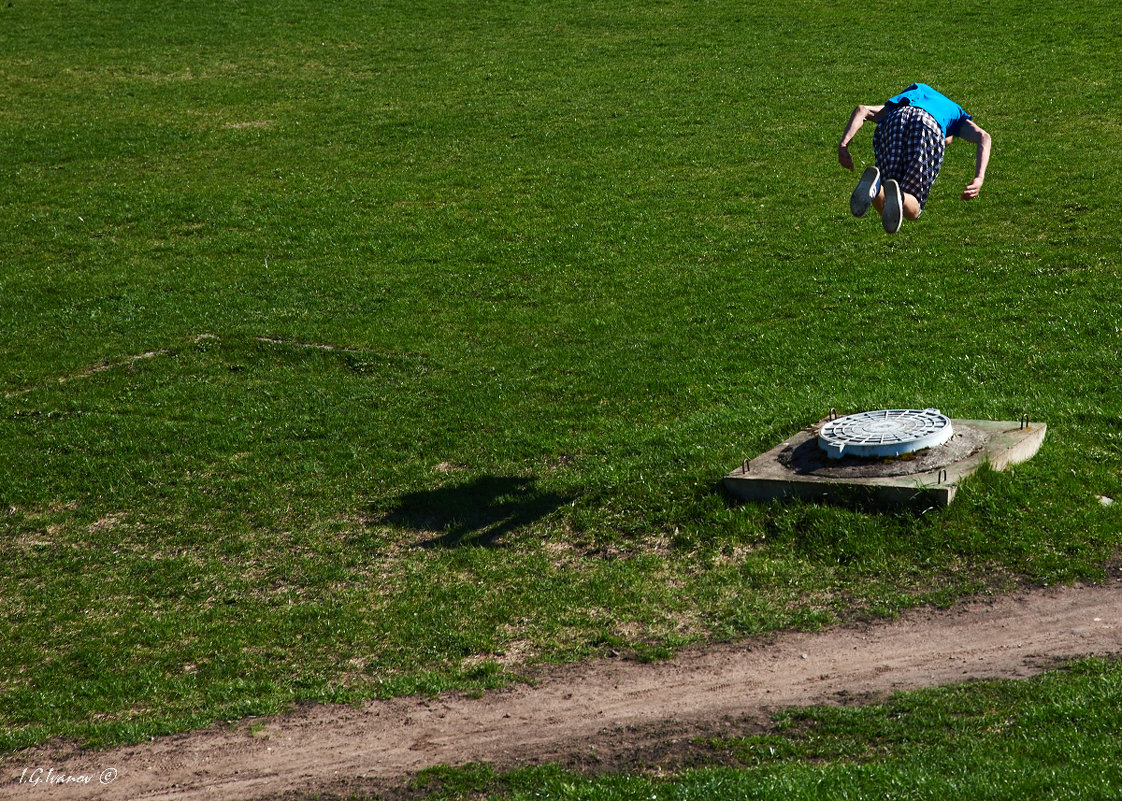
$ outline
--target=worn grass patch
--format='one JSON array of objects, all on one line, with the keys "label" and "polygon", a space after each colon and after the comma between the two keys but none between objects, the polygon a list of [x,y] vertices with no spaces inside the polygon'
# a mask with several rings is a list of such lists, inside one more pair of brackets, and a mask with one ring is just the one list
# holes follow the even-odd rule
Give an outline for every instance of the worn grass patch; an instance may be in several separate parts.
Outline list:
[{"label": "worn grass patch", "polygon": [[981,682],[898,694],[886,702],[867,706],[823,707],[786,711],[775,717],[773,732],[749,737],[693,743],[690,759],[696,764],[709,760],[716,766],[675,769],[656,764],[636,767],[630,775],[582,776],[550,765],[500,773],[485,765],[424,770],[403,796],[413,798],[442,799],[486,798],[675,799],[941,799],[957,796],[986,799],[1059,798],[1112,799],[1122,787],[1116,765],[1122,750],[1118,705],[1122,674],[1117,661],[1090,660],[1026,681]]}]

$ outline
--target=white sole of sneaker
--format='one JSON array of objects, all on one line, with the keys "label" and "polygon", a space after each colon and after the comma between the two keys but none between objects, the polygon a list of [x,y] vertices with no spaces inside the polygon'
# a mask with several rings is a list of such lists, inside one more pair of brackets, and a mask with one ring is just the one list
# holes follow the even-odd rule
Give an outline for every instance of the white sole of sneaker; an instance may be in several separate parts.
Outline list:
[{"label": "white sole of sneaker", "polygon": [[898,232],[901,226],[903,218],[902,196],[899,184],[894,180],[890,179],[884,183],[885,197],[884,209],[882,215],[882,226],[887,233],[894,234]]},{"label": "white sole of sneaker", "polygon": [[850,204],[852,214],[856,217],[862,217],[867,211],[877,193],[880,171],[873,165],[865,169],[857,186],[851,195]]}]

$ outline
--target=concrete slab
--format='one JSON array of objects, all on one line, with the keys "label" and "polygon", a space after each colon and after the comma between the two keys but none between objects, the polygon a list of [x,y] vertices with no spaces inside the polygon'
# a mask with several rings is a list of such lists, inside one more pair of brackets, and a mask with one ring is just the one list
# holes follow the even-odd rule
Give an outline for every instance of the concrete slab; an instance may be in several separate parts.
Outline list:
[{"label": "concrete slab", "polygon": [[951,503],[961,481],[986,463],[997,470],[1028,460],[1039,450],[1048,428],[1044,423],[952,419],[955,435],[945,445],[891,459],[867,459],[848,457],[839,460],[829,459],[817,444],[818,434],[827,417],[754,459],[748,460],[724,477],[724,485],[731,494],[746,500],[768,500],[790,497],[799,497],[812,500],[838,500],[858,498],[886,506],[922,508],[945,507]]}]

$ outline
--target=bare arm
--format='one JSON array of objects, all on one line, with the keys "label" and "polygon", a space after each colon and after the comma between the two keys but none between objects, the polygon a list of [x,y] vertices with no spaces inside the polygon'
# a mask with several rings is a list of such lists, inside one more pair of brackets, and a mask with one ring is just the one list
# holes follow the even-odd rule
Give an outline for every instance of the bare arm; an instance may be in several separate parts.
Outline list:
[{"label": "bare arm", "polygon": [[838,146],[838,160],[843,167],[850,170],[854,169],[852,158],[848,151],[848,145],[866,121],[873,119],[883,108],[883,104],[875,106],[858,105],[853,112]]},{"label": "bare arm", "polygon": [[962,200],[969,200],[977,197],[984,182],[986,171],[992,148],[990,135],[972,121],[968,119],[961,124],[959,134],[962,139],[975,143],[977,148],[975,177],[962,193]]}]

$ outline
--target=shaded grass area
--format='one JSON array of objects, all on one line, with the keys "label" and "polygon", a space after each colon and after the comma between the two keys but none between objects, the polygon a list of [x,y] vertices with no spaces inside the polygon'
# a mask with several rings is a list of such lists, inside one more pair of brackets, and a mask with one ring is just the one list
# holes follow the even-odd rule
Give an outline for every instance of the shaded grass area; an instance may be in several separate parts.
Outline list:
[{"label": "shaded grass area", "polygon": [[433,769],[422,773],[405,796],[434,799],[453,798],[704,799],[940,799],[959,796],[982,799],[1114,798],[1122,785],[1117,766],[1122,747],[1118,707],[1121,672],[1116,661],[1088,660],[1028,681],[984,682],[898,694],[886,702],[865,707],[823,707],[786,711],[775,718],[770,734],[694,744],[693,760],[727,763],[721,767],[702,767],[665,771],[657,764],[627,775],[583,776],[550,765],[497,773],[486,765]]},{"label": "shaded grass area", "polygon": [[[75,1],[0,7],[0,309],[0,748],[11,750],[60,734],[103,745],[284,708],[289,703],[495,686],[529,663],[620,651],[658,659],[684,643],[819,626],[1025,582],[1095,580],[1120,543],[1117,508],[1098,499],[1122,497],[1118,266],[1119,104],[1111,89],[1120,61],[1099,6],[997,4],[954,12],[801,2],[779,8],[727,3],[380,4],[205,3],[98,5]],[[949,511],[919,515],[797,504],[733,506],[718,490],[721,475],[827,412],[932,405],[956,417],[1047,420],[1050,435],[1038,457],[1008,474],[983,473],[966,484]],[[956,201],[972,173],[972,149],[953,144],[925,217],[892,240],[846,211],[852,177],[833,162],[835,141],[854,103],[875,101],[920,78],[956,96],[995,137],[995,159],[978,203]],[[902,36],[924,43],[905,54],[888,45]],[[960,53],[986,52],[985,72]]]}]

